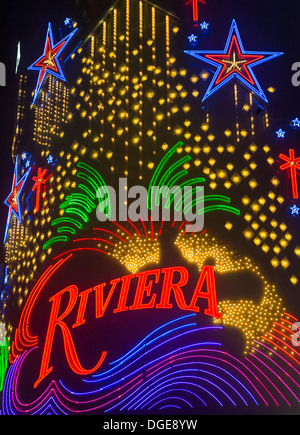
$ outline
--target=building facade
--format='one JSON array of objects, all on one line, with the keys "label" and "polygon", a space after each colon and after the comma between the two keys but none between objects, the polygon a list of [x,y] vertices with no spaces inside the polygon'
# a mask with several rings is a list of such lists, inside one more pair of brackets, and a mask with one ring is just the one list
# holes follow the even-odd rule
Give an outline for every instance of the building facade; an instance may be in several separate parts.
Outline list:
[{"label": "building facade", "polygon": [[[219,33],[223,46],[206,21],[206,3],[196,1],[182,2],[180,13],[163,2],[140,0],[119,0],[110,3],[90,30],[71,19],[66,19],[59,38],[55,23],[49,23],[41,57],[19,74],[17,118],[12,154],[14,166],[12,188],[6,201],[8,212],[4,241],[5,251],[4,280],[1,296],[1,319],[2,326],[1,366],[2,414],[58,414],[149,413],[178,412],[190,414],[218,413],[224,410],[255,413],[300,408],[299,372],[300,354],[295,345],[297,307],[290,302],[299,285],[299,266],[300,249],[294,218],[298,211],[298,151],[289,147],[279,151],[273,144],[272,101],[276,92],[276,78],[267,73],[261,85],[256,73],[280,63],[283,53],[276,46],[268,52],[263,43],[253,51],[244,28],[233,17]],[[156,206],[168,211],[195,211],[204,217],[204,225],[191,232],[184,218],[177,220],[171,212],[154,219],[151,212]],[[142,202],[134,209],[139,218],[133,221],[127,213],[132,199],[128,194],[137,185],[147,192],[146,208]],[[154,186],[177,190],[170,201],[164,202],[164,190],[156,196],[150,189]],[[205,188],[201,204],[193,199],[198,186]],[[178,188],[189,187],[188,193],[181,198]],[[99,221],[98,208],[107,219]],[[112,188],[120,194],[115,203]],[[101,189],[105,205],[98,199]],[[277,139],[285,133],[278,129]]]}]

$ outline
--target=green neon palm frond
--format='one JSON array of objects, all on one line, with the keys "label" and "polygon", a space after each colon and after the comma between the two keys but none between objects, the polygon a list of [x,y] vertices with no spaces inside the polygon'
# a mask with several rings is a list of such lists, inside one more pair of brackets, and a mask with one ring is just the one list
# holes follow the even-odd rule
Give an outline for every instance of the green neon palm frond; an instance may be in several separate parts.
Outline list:
[{"label": "green neon palm frond", "polygon": [[54,236],[44,244],[43,249],[47,250],[51,246],[56,243],[66,242],[69,241],[70,236],[74,235],[88,223],[90,218],[90,214],[94,212],[97,206],[97,194],[99,190],[106,195],[106,214],[109,218],[111,215],[111,205],[108,188],[104,180],[97,170],[85,163],[80,162],[76,165],[79,169],[76,175],[78,179],[83,181],[77,185],[79,190],[67,196],[64,201],[60,204],[59,208],[64,212],[63,216],[54,220],[51,225],[56,228],[58,236]]},{"label": "green neon palm frond", "polygon": [[0,338],[0,392],[3,391],[4,383],[6,375],[7,370],[9,353],[8,348],[8,341],[6,337],[5,337],[1,340]]},{"label": "green neon palm frond", "polygon": [[[149,210],[162,205],[162,199],[165,199],[163,206],[166,209],[170,209],[172,203],[175,202],[175,210],[180,211],[180,209],[186,213],[196,205],[203,203],[203,207],[198,210],[198,214],[201,214],[213,211],[224,211],[238,215],[240,215],[240,211],[237,209],[228,205],[232,201],[229,197],[217,194],[213,195],[204,195],[202,199],[193,199],[198,189],[204,187],[203,184],[206,180],[202,177],[191,178],[187,178],[188,172],[183,166],[192,159],[189,155],[182,157],[178,157],[177,161],[173,162],[174,156],[179,155],[178,150],[183,147],[183,143],[179,142],[170,149],[162,159],[158,165],[149,184],[148,193],[148,206]],[[208,206],[204,205],[212,200],[218,204]],[[184,190],[186,187],[190,187],[191,189]]]}]

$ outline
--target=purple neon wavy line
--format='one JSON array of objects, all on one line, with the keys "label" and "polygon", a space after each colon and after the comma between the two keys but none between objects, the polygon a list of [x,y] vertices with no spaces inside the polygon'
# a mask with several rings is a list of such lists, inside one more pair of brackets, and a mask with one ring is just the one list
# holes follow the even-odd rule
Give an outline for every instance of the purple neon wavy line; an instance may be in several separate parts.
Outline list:
[{"label": "purple neon wavy line", "polygon": [[[282,356],[277,352],[269,347],[263,343],[259,341],[255,340],[253,341],[260,345],[264,347],[271,352],[275,354],[287,364],[291,368],[300,376],[300,372],[291,364],[293,363],[288,362],[286,358]],[[281,347],[279,346],[275,346],[279,349],[281,349]]]},{"label": "purple neon wavy line", "polygon": [[[256,401],[250,392],[238,379],[234,377],[235,381],[240,384],[254,401],[254,402],[258,403]],[[233,375],[229,373],[229,372],[224,369],[220,367],[218,367],[219,369],[224,371],[229,375],[233,377]],[[177,354],[172,357],[174,360],[179,355],[181,354]],[[153,379],[150,379],[150,382],[152,382],[151,386],[152,384],[153,386]],[[166,369],[162,371],[165,372],[169,370],[170,369]],[[144,393],[143,392],[143,391],[139,393],[139,395]],[[161,372],[160,374],[155,376],[161,376]],[[172,362],[169,359],[168,363]],[[247,407],[249,405],[244,401],[246,403]],[[143,390],[145,387],[146,386],[143,386]],[[200,355],[195,355],[198,356],[202,356]],[[128,405],[130,402],[126,404]],[[141,386],[140,389],[142,388]],[[233,386],[232,388],[234,389]],[[184,352],[183,354],[185,354]],[[121,409],[123,409],[122,407]],[[148,375],[147,376],[148,378]],[[127,399],[128,401],[128,398]]]},{"label": "purple neon wavy line", "polygon": [[[182,391],[190,394],[191,395],[195,396],[206,408],[207,406],[207,405],[205,401],[199,396],[196,393],[189,390],[180,388],[175,388],[177,389],[171,389],[164,392],[163,394],[171,392],[174,393],[177,391]],[[153,408],[155,405],[155,404],[148,408],[149,410]],[[166,399],[168,399],[167,397]]]},{"label": "purple neon wavy line", "polygon": [[[246,365],[236,358],[229,354],[225,352],[216,350],[206,349],[203,349],[199,350],[193,350],[186,352],[184,352],[177,355],[179,355],[188,354],[186,353],[199,351],[202,352],[206,351],[209,352],[213,352],[220,353],[227,356],[232,358],[235,360],[245,368],[252,374],[255,379],[257,379],[257,375],[256,377],[251,370]],[[215,357],[207,356],[203,356],[203,357],[215,359],[220,360],[229,365],[234,367],[237,371],[243,375],[261,398],[268,407],[268,403],[266,401],[254,385],[246,375],[240,370],[235,366],[228,361]]]},{"label": "purple neon wavy line", "polygon": [[[16,374],[12,380],[12,384],[14,393],[11,394],[12,400],[14,406],[19,412],[23,412],[27,413],[30,411],[32,412],[35,408],[39,408],[41,400],[45,401],[45,400],[49,401],[49,395],[54,394],[57,400],[63,405],[63,404],[58,397],[54,387],[53,389],[52,384],[59,390],[55,382],[53,381],[49,384],[45,390],[39,397],[39,398],[34,401],[29,405],[24,405],[19,399],[17,393],[17,381],[20,375],[21,368],[24,361],[27,356],[33,351],[38,348],[36,346],[30,350],[25,352],[18,358],[18,362],[16,365],[16,371],[15,369]],[[15,400],[17,400],[19,406],[21,405],[25,407],[31,406],[31,410],[23,410],[16,405]],[[37,405],[33,406],[36,402],[40,402]]]},{"label": "purple neon wavy line", "polygon": [[[162,399],[160,400],[150,407],[147,409],[149,410],[153,408],[153,407],[158,405],[158,404],[167,400],[174,399],[176,400],[180,400],[186,403],[193,409],[193,406],[186,400],[182,398],[174,396],[173,397],[171,396],[172,397],[168,397],[164,399]],[[170,406],[174,406],[174,407],[177,405],[168,405]],[[172,391],[171,389],[170,391]]]},{"label": "purple neon wavy line", "polygon": [[[140,390],[142,389],[143,391],[139,392],[139,393],[136,391],[124,399],[118,404],[112,407],[108,410],[105,412],[108,412],[120,405],[125,401],[127,401],[127,404],[120,408],[120,412],[121,411],[127,407],[129,407],[127,406],[133,402],[133,401],[138,395],[143,394],[144,388],[145,388],[145,383],[138,388],[138,390]],[[133,394],[135,396],[134,399],[130,400],[130,399]],[[201,401],[200,397],[195,394],[197,398],[198,397]],[[167,371],[169,369],[167,369],[163,371]],[[149,388],[148,386],[147,388]],[[193,392],[192,394],[194,394]]]},{"label": "purple neon wavy line", "polygon": [[[268,380],[274,388],[276,390],[277,390],[280,395],[282,394],[280,392],[274,384],[255,364],[250,360],[246,357],[245,358],[248,362],[250,364],[258,371],[262,374],[262,376],[266,378],[267,382]],[[277,406],[279,406],[279,404],[269,390],[265,387],[266,390],[271,397],[274,401]]]},{"label": "purple neon wavy line", "polygon": [[[300,403],[299,399],[297,397],[287,384],[286,384],[278,374],[265,363],[256,356],[254,354],[250,354],[251,356],[255,358],[275,375],[282,383],[290,392],[298,401]],[[289,405],[290,407],[291,405],[286,398],[285,399]]]},{"label": "purple neon wavy line", "polygon": [[[208,370],[196,369],[200,372],[202,372],[208,374],[213,377],[217,377],[219,379],[223,382],[239,396],[244,403],[248,406],[248,404],[241,394],[228,382],[226,380],[215,374],[207,371]],[[213,364],[212,364],[196,361],[192,362],[191,362],[179,364],[175,364],[174,367],[177,367],[183,365],[197,364],[201,364],[211,366],[218,369],[225,371],[228,375],[233,377],[233,375],[226,370]],[[235,376],[234,379],[236,380]]]},{"label": "purple neon wavy line", "polygon": [[[13,404],[15,408],[18,412],[26,413],[33,412],[34,408],[42,409],[45,405],[41,406],[41,399],[43,396],[43,402],[55,399],[47,397],[51,394],[53,394],[59,403],[67,410],[71,412],[83,412],[92,411],[100,408],[107,405],[115,400],[119,399],[121,397],[133,388],[135,388],[141,381],[141,380],[135,384],[128,390],[123,393],[117,397],[105,403],[93,408],[86,409],[83,411],[75,411],[64,404],[59,397],[57,393],[60,393],[63,398],[67,401],[78,405],[78,401],[75,401],[68,398],[63,394],[57,385],[55,381],[51,381],[44,392],[34,401],[30,405],[26,405],[22,404],[18,397],[17,392],[17,379],[19,378],[21,367],[26,356],[36,348],[36,347],[29,351],[25,351],[21,358],[18,358],[18,363],[13,373],[17,372],[17,375],[13,377],[11,384],[12,384],[16,399],[19,405],[16,404],[13,393],[11,395]],[[100,398],[94,399],[87,401],[79,403],[83,405],[97,401],[102,400],[106,397],[120,391],[120,388],[118,388],[112,392]],[[20,405],[28,407],[27,408],[35,402],[39,402],[39,404],[28,409],[22,409],[17,406]],[[121,387],[124,388],[133,382],[142,375],[137,376],[137,377]],[[54,385],[57,391],[51,386]]]},{"label": "purple neon wavy line", "polygon": [[[223,406],[222,402],[215,396],[209,391],[206,388],[202,387],[201,386],[191,382],[186,382],[183,384],[187,385],[191,385],[205,391],[208,395],[212,396],[220,405],[221,406]],[[174,382],[172,383],[165,387],[172,386],[179,384],[177,385],[182,385],[182,382]],[[141,404],[139,405],[135,405],[135,406],[134,410],[141,409],[143,409],[146,405],[143,406],[139,408],[137,407],[141,405]],[[126,409],[131,410],[134,405]],[[156,394],[160,391],[158,390],[157,389]],[[159,388],[161,389],[166,388],[164,387]],[[146,400],[145,398],[144,402]],[[143,405],[143,402],[142,403]]]},{"label": "purple neon wavy line", "polygon": [[[202,361],[195,361],[187,363],[178,364],[173,363],[176,361],[173,361],[169,360],[168,362],[158,369],[151,373],[151,376],[152,375],[163,368],[164,367],[169,364],[173,364],[175,365],[173,366],[175,367],[180,365],[191,364],[202,364],[211,366],[216,368],[221,371],[226,373],[229,377],[234,378],[234,379],[237,383],[241,382],[231,373],[227,370],[222,367],[218,366],[214,364],[210,364]],[[246,405],[248,406],[248,404],[239,392],[228,382],[224,380],[223,380],[229,387],[233,389]],[[201,357],[201,355],[195,355],[188,357],[188,356],[181,358],[177,358],[176,360],[179,361],[184,360],[182,359]],[[246,387],[246,386],[242,384],[243,387],[250,396],[250,393]],[[172,359],[173,359],[182,354],[177,354],[179,355],[175,355]],[[210,375],[214,376],[218,375],[212,374]],[[147,375],[147,377],[150,376],[150,375]]]},{"label": "purple neon wavy line", "polygon": [[[225,372],[228,376],[233,377],[236,382],[239,383],[239,381],[230,373],[226,370],[222,368],[212,364],[206,363],[200,361],[196,361],[185,363],[180,364],[176,364],[175,365],[173,360],[168,362],[174,364],[173,366],[169,368],[173,368],[192,364],[202,364],[211,366]],[[228,382],[216,374],[209,372],[205,370],[197,369],[192,369],[193,371],[197,370],[195,371],[206,373],[211,375],[211,376],[219,379],[232,389],[242,400],[248,407],[248,404],[246,401],[236,389]],[[225,391],[223,390],[224,394],[231,400]],[[154,377],[161,376],[161,371],[159,374],[154,376]],[[243,384],[243,388],[248,392],[246,387]],[[183,358],[179,359],[181,360],[182,359],[189,358],[187,357]],[[149,381],[153,382],[153,378]],[[169,370],[167,369],[162,372]],[[191,369],[185,369],[187,370],[191,370]],[[235,402],[234,405],[236,406]]]},{"label": "purple neon wavy line", "polygon": [[[279,370],[283,371],[286,376],[293,382],[294,382],[296,386],[300,389],[300,385],[295,381],[291,375],[278,364],[267,355],[257,349],[253,348],[255,351],[261,354],[271,361],[271,362],[279,368]],[[270,349],[269,349],[270,351],[279,356],[276,352],[274,352]],[[299,398],[297,397],[298,402],[300,402]],[[300,373],[298,372],[297,372],[298,374]]]},{"label": "purple neon wavy line", "polygon": [[[16,415],[11,406],[11,403],[8,397],[9,395],[9,391],[6,390],[10,390],[10,385],[12,385],[12,379],[16,369],[13,364],[8,370],[4,385],[3,394],[3,404],[4,406],[3,411],[6,413],[3,415],[9,415],[11,414]],[[11,411],[9,412],[8,413],[8,408]]]},{"label": "purple neon wavy line", "polygon": [[[198,380],[204,381],[216,388],[219,391],[226,396],[233,405],[236,406],[236,403],[230,397],[223,389],[213,382],[201,377],[189,375],[185,375],[184,377],[183,375],[181,376],[173,377],[173,379],[182,379],[180,378],[187,379],[194,379],[194,378]],[[156,391],[151,392],[150,396],[152,396],[156,394]],[[196,384],[197,385],[201,388],[205,388],[203,386]],[[145,405],[141,407],[142,410],[145,406]],[[174,373],[169,374],[174,376]],[[164,377],[167,378],[165,377],[170,376],[168,375]],[[184,380],[183,383],[185,384]],[[172,384],[173,383],[169,384],[172,385]],[[144,402],[146,400],[145,398]]]},{"label": "purple neon wavy line", "polygon": [[[138,357],[133,361],[128,364],[126,368],[131,365],[135,363],[140,359],[144,357],[147,354],[162,346],[167,344],[167,343],[177,339],[180,337],[197,332],[203,331],[207,329],[213,330],[222,329],[222,327],[215,326],[213,327],[203,327],[192,329],[190,330],[177,335],[166,340],[152,348],[151,348],[146,352],[142,355]],[[90,380],[84,380],[85,382],[90,383],[96,383],[100,381],[102,381],[108,378],[116,375],[124,370],[122,367],[121,369],[115,372],[114,374],[104,377],[101,378],[102,374],[92,376],[96,379]],[[215,344],[221,346],[221,344],[216,342],[212,344]],[[199,345],[202,343],[195,343],[195,345]]]},{"label": "purple neon wavy line", "polygon": [[[152,396],[156,396],[159,391],[161,390],[169,387],[169,385],[174,385],[174,384],[173,380],[176,379],[181,379],[181,378],[185,379],[194,378],[198,379],[197,377],[193,376],[174,376],[172,372],[170,374],[160,378],[156,383],[160,381],[160,385],[153,392],[153,388],[149,391],[146,393],[144,393],[143,397],[135,401],[135,404],[131,405],[128,409],[129,410],[133,408],[135,406],[134,410],[139,409],[144,409],[146,405],[143,405],[144,402],[149,398],[149,400]],[[182,383],[191,385],[194,385],[201,389],[202,389],[212,396],[215,400],[219,402],[221,406],[223,406],[222,402],[219,401],[216,396],[200,385],[182,381],[184,382],[175,382],[175,384],[179,384],[182,385]],[[173,379],[172,379],[168,380],[167,379],[166,380],[167,376],[173,376]],[[163,387],[161,385],[168,382],[171,382],[169,383]],[[166,379],[163,383],[162,380],[164,379]],[[153,384],[150,386],[153,387]],[[140,393],[143,394],[143,391]],[[128,403],[127,406],[128,408]]]},{"label": "purple neon wavy line", "polygon": [[[260,370],[259,369],[257,366],[255,366],[265,377],[271,384],[280,395],[286,402],[290,407],[291,405],[282,392],[276,386],[270,379],[269,377]],[[261,360],[255,356],[251,354],[252,356],[268,368],[269,367],[265,364],[261,362]],[[278,377],[275,373],[274,371],[273,374],[277,377]],[[249,361],[250,361],[247,357],[246,359]],[[271,370],[270,370],[271,372],[273,371]]]}]

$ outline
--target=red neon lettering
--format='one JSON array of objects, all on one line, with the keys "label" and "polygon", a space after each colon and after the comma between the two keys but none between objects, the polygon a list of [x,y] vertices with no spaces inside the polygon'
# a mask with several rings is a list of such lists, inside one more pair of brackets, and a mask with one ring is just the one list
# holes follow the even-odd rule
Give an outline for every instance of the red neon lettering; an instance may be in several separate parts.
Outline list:
[{"label": "red neon lettering", "polygon": [[[188,271],[183,267],[175,267],[171,268],[167,268],[162,270],[165,275],[163,285],[160,303],[156,305],[156,308],[160,308],[164,309],[169,308],[169,310],[173,306],[170,302],[171,290],[173,290],[177,304],[181,309],[185,310],[190,308],[186,304],[183,293],[182,292],[181,287],[187,284],[189,277]],[[173,277],[176,271],[180,273],[180,279],[178,283],[173,283]]]},{"label": "red neon lettering", "polygon": [[156,294],[153,294],[151,299],[149,303],[143,305],[143,298],[145,293],[150,298],[152,288],[153,280],[151,280],[146,286],[147,279],[149,275],[155,275],[155,283],[158,283],[159,278],[160,274],[160,269],[150,271],[138,273],[137,275],[139,279],[135,296],[134,303],[130,308],[130,310],[147,309],[154,308],[156,296]]},{"label": "red neon lettering", "polygon": [[[203,298],[208,300],[208,309],[205,309],[204,313],[209,316],[214,317],[220,319],[222,318],[222,314],[218,312],[217,307],[217,301],[215,279],[214,270],[213,266],[204,266],[202,270],[197,284],[194,293],[189,309],[198,313],[200,309],[196,305],[198,298]],[[207,292],[202,291],[205,279],[207,282]]]},{"label": "red neon lettering", "polygon": [[89,289],[84,291],[79,294],[80,302],[77,317],[75,324],[71,327],[74,328],[75,328],[85,323],[86,321],[84,318],[86,307],[87,302],[89,294],[93,291],[93,287]]},{"label": "red neon lettering", "polygon": [[[81,365],[79,361],[71,334],[67,326],[63,321],[72,310],[77,300],[78,292],[78,288],[73,285],[66,288],[49,299],[49,302],[52,302],[52,306],[48,328],[45,343],[41,365],[39,377],[34,386],[34,388],[52,371],[53,367],[49,367],[49,363],[54,337],[56,327],[60,326],[63,336],[65,354],[70,368],[76,373],[82,375],[87,375],[92,373],[98,369],[102,364],[106,356],[107,352],[103,352],[99,361],[93,369],[85,370]],[[69,292],[69,301],[66,310],[58,317],[61,299],[63,294]]]},{"label": "red neon lettering", "polygon": [[122,285],[119,299],[118,306],[113,312],[113,313],[117,313],[126,311],[128,310],[128,306],[126,306],[126,303],[130,285],[131,281],[135,276],[136,275],[129,275],[121,278],[122,282]]},{"label": "red neon lettering", "polygon": [[116,286],[119,281],[120,283],[120,279],[116,279],[111,281],[111,288],[109,293],[104,304],[103,299],[103,288],[105,287],[105,283],[99,285],[94,288],[96,295],[95,294],[96,300],[96,319],[102,317],[103,317],[109,302],[110,301],[113,294]]}]

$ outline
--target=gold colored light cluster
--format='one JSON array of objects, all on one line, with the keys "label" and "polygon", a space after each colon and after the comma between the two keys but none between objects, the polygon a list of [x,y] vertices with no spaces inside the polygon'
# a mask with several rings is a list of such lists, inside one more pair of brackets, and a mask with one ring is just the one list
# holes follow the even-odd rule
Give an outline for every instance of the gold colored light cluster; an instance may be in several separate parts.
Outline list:
[{"label": "gold colored light cluster", "polygon": [[284,310],[282,306],[282,300],[276,292],[275,286],[271,285],[264,281],[264,290],[263,297],[260,304],[256,305],[252,300],[241,300],[237,302],[233,301],[221,301],[218,305],[218,309],[222,314],[222,320],[214,319],[214,324],[221,324],[238,328],[243,332],[245,339],[245,353],[249,352],[254,340],[258,338],[268,330],[269,330],[273,322],[278,320]]},{"label": "gold colored light cluster", "polygon": [[251,261],[247,258],[240,258],[238,257],[224,245],[218,244],[215,238],[211,238],[207,233],[201,236],[194,234],[187,237],[183,231],[181,231],[176,239],[175,244],[179,249],[184,257],[191,263],[197,264],[199,270],[202,269],[208,259],[213,259],[215,271],[222,273],[233,271],[248,270],[252,269]]},{"label": "gold colored light cluster", "polygon": [[149,264],[158,264],[160,260],[160,243],[156,240],[152,240],[152,238],[145,238],[137,236],[133,239],[129,239],[126,244],[119,242],[115,244],[112,250],[109,254],[117,260],[121,264],[126,267],[129,272],[135,274],[143,267]]},{"label": "gold colored light cluster", "polygon": [[237,301],[231,300],[222,301],[218,303],[218,310],[222,315],[222,319],[214,319],[214,323],[238,328],[243,332],[245,339],[245,353],[248,352],[254,340],[270,328],[273,322],[278,320],[284,310],[282,306],[282,300],[278,295],[276,291],[275,286],[270,284],[261,273],[258,266],[252,263],[250,259],[246,257],[241,257],[237,255],[226,246],[219,244],[215,238],[211,237],[206,233],[201,236],[195,234],[188,238],[182,231],[176,239],[175,244],[180,250],[183,256],[191,263],[197,264],[200,271],[209,259],[213,259],[215,271],[223,273],[246,270],[250,271],[257,275],[261,281],[263,286],[263,295],[260,303],[257,306],[252,300],[241,300]]}]

